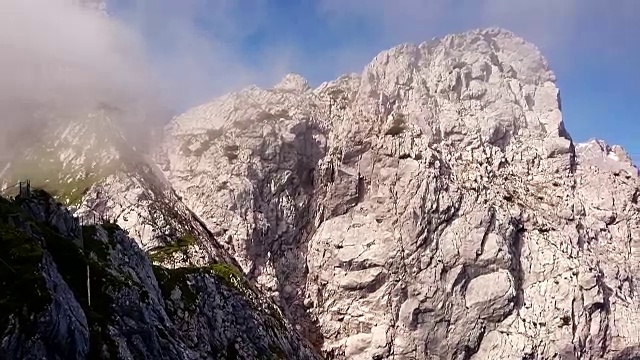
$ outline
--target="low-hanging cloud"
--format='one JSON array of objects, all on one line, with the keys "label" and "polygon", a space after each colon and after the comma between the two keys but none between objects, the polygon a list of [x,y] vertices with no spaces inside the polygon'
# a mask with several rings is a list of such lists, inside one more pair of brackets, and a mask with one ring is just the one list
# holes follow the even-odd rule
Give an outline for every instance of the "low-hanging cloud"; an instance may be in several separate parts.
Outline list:
[{"label": "low-hanging cloud", "polygon": [[[167,0],[135,0],[122,2],[110,1],[108,7],[118,8],[119,14],[109,16],[91,6],[82,6],[78,3],[100,4],[101,0],[3,0],[0,13],[0,125],[4,130],[0,140],[0,164],[17,141],[28,142],[34,134],[23,129],[36,129],[52,117],[71,118],[84,116],[102,104],[108,104],[131,112],[128,125],[133,126],[143,118],[158,114],[160,109],[180,110],[203,102],[223,93],[250,84],[271,81],[285,72],[287,58],[273,54],[263,54],[265,61],[258,67],[247,65],[232,43],[252,32],[248,25],[232,22],[230,14],[237,10],[238,2],[225,0],[214,3],[202,0],[171,1]],[[256,12],[255,19],[260,19],[261,0],[249,0]],[[216,26],[197,26],[205,20]],[[18,132],[22,138],[15,139]]]},{"label": "low-hanging cloud", "polygon": [[102,103],[124,104],[141,99],[151,93],[152,85],[144,63],[144,54],[139,52],[139,38],[125,28],[111,21],[98,11],[90,11],[77,6],[72,1],[58,0],[3,0],[0,16],[0,123],[4,139],[0,139],[0,161],[19,145],[33,141],[38,129],[52,117],[73,117],[88,113]]},{"label": "low-hanging cloud", "polygon": [[49,108],[76,109],[93,106],[95,102],[113,100],[143,93],[149,83],[145,77],[144,56],[137,51],[136,37],[98,13],[85,10],[63,0],[5,0],[0,13],[0,99],[3,103],[3,114],[6,118],[7,111],[12,109],[11,104],[46,104]]},{"label": "low-hanging cloud", "polygon": [[[288,14],[293,21],[272,31],[270,40],[250,40],[258,34],[274,28],[274,11],[281,15],[290,10],[277,7],[286,3],[264,0],[107,0],[109,17],[95,10],[78,7],[77,2],[100,2],[100,0],[3,0],[0,16],[0,123],[4,128],[29,124],[37,113],[51,114],[53,108],[66,114],[84,114],[102,102],[121,107],[135,107],[152,113],[160,107],[179,111],[203,103],[215,97],[251,84],[269,86],[291,70],[300,72],[314,83],[334,78],[343,73],[361,70],[379,51],[402,42],[422,42],[434,37],[479,27],[500,26],[510,29],[539,46],[555,68],[590,52],[595,56],[615,56],[617,49],[635,43],[639,35],[635,17],[640,11],[640,2],[633,0],[537,0],[319,0],[306,7],[312,14]],[[319,28],[311,28],[308,40],[283,35],[274,40],[279,31],[297,32],[297,21],[304,21],[305,15],[318,20]],[[321,41],[323,48],[306,54],[315,37],[340,39],[334,42]],[[145,114],[133,114],[131,119],[137,123]]]}]

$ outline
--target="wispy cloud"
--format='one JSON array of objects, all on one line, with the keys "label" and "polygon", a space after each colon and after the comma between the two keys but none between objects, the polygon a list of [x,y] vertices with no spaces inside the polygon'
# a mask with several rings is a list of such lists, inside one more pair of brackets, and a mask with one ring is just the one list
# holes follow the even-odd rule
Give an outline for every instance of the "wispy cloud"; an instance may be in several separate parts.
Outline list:
[{"label": "wispy cloud", "polygon": [[[13,134],[13,129],[38,126],[38,113],[72,118],[85,115],[103,102],[123,108],[130,107],[140,111],[131,117],[134,122],[144,117],[144,112],[155,112],[159,106],[178,110],[201,103],[223,93],[253,83],[271,83],[286,72],[290,52],[285,49],[267,50],[257,55],[263,57],[259,67],[249,63],[240,50],[239,42],[251,35],[266,17],[261,12],[266,0],[249,0],[241,2],[226,0],[213,2],[202,0],[141,0],[109,3],[118,13],[108,17],[96,11],[79,8],[74,0],[4,0],[0,15],[0,122],[5,134]],[[0,138],[0,147],[17,140]]]},{"label": "wispy cloud", "polygon": [[140,93],[147,84],[143,54],[139,53],[135,36],[101,16],[79,9],[66,1],[31,0],[27,1],[9,0],[4,2],[0,16],[0,96],[5,105],[24,101],[44,103],[62,108],[76,108],[80,106],[92,106],[94,102]]},{"label": "wispy cloud", "polygon": [[[43,117],[70,117],[86,114],[101,103],[127,104],[148,98],[152,84],[150,75],[146,70],[144,54],[139,51],[139,38],[133,33],[97,13],[78,8],[69,1],[59,0],[4,0],[0,13],[0,126],[6,139],[0,139],[0,155],[7,155],[6,146],[12,148],[21,143],[28,143],[35,135],[35,131],[24,131],[25,127],[32,130],[39,129]],[[20,129],[24,137],[16,138],[14,130]]]},{"label": "wispy cloud", "polygon": [[223,0],[218,1],[194,0],[175,1],[171,0],[138,0],[119,6],[117,17],[121,19],[132,29],[147,39],[144,48],[151,55],[149,65],[157,79],[163,94],[176,107],[193,106],[210,99],[214,96],[254,83],[264,84],[272,82],[286,73],[290,59],[290,50],[270,48],[265,52],[254,52],[250,56],[260,56],[262,60],[257,67],[242,51],[242,42],[257,31],[268,20],[265,13],[267,4],[266,0],[247,0],[243,1]]},{"label": "wispy cloud", "polygon": [[[3,113],[2,122],[18,122],[24,109],[33,109],[35,104],[55,104],[61,109],[80,112],[103,101],[121,102],[146,100],[179,110],[202,103],[214,97],[253,83],[268,87],[293,68],[315,82],[331,79],[343,73],[360,70],[379,51],[401,42],[422,42],[434,37],[479,27],[500,26],[508,28],[539,46],[554,66],[586,56],[612,56],[623,47],[635,43],[640,36],[635,16],[640,12],[640,2],[633,0],[442,0],[319,0],[298,8],[310,13],[291,13],[286,1],[254,0],[109,0],[110,18],[72,6],[73,0],[4,0],[0,20],[0,101]],[[283,16],[290,24],[275,24],[274,14]],[[301,28],[308,32],[303,36],[291,36]],[[271,38],[259,40],[261,34],[270,31]],[[319,49],[308,55],[317,40]],[[301,26],[305,21],[313,22],[313,26]]]}]

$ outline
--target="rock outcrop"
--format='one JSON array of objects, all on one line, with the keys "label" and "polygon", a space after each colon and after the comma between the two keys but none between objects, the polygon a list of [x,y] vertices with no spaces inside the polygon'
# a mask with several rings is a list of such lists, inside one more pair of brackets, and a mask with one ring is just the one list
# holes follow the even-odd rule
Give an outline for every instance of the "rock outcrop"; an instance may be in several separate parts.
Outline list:
[{"label": "rock outcrop", "polygon": [[80,222],[43,191],[36,191],[33,196],[10,201],[0,198],[0,248],[1,252],[0,291],[0,359],[223,359],[320,359],[311,345],[301,338],[273,304],[264,299],[233,266],[221,263],[199,268],[191,267],[172,269],[154,266],[131,238],[113,224],[79,226]]},{"label": "rock outcrop", "polygon": [[307,336],[331,359],[554,359],[626,358],[637,355],[640,310],[634,283],[640,258],[635,251],[640,240],[639,183],[637,170],[619,150],[597,142],[576,146],[564,128],[555,76],[537,49],[506,30],[489,29],[448,36],[419,45],[402,45],[379,54],[361,75],[348,75],[310,90],[298,76],[290,75],[271,91],[253,87],[196,108],[176,118],[167,129],[160,164],[178,194],[236,258],[248,275],[274,296]]},{"label": "rock outcrop", "polygon": [[[114,274],[138,273],[115,301],[123,310],[131,307],[122,301],[136,299],[136,306],[110,326],[105,347],[117,346],[125,357],[193,358],[198,355],[242,350],[239,356],[251,359],[269,348],[272,355],[292,359],[315,358],[304,342],[308,340],[328,359],[631,359],[640,356],[640,300],[636,298],[640,258],[640,183],[638,171],[622,148],[596,140],[576,145],[563,126],[560,98],[553,73],[537,48],[504,29],[484,29],[453,35],[418,45],[405,44],[381,53],[359,74],[346,75],[313,89],[300,75],[289,74],[271,90],[251,87],[190,110],[171,121],[150,160],[125,140],[114,148],[116,168],[91,179],[74,208],[83,221],[106,217],[124,228],[161,268],[154,269],[126,236],[97,227],[95,236],[114,251],[110,257]],[[70,284],[56,288],[56,314],[85,312],[60,325],[82,355],[95,346],[85,328],[91,327],[93,313],[86,311],[86,302]],[[48,282],[66,281],[64,272],[42,265]],[[2,348],[20,352],[12,334],[20,333],[10,328],[3,338]],[[65,238],[75,237],[76,229],[57,226]],[[142,328],[152,330],[140,340],[132,335]],[[84,156],[67,156],[62,161],[73,165]],[[288,334],[290,322],[306,340]],[[206,326],[220,323],[221,335]],[[140,295],[152,300],[147,306],[139,303]],[[56,263],[55,253],[41,256]],[[247,276],[232,271],[234,263]]]}]

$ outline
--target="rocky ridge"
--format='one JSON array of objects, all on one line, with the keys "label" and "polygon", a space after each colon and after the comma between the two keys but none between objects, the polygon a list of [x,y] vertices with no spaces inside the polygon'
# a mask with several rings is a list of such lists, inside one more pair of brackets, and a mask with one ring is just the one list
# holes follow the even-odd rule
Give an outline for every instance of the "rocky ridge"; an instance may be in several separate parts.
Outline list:
[{"label": "rocky ridge", "polygon": [[272,303],[265,301],[234,267],[220,262],[203,268],[187,267],[172,269],[154,266],[131,238],[115,225],[110,223],[80,226],[80,221],[44,191],[39,190],[29,197],[18,197],[12,201],[0,198],[0,244],[2,262],[0,304],[0,359],[11,359],[280,359],[285,358],[320,359],[310,345],[300,337]]},{"label": "rocky ridge", "polygon": [[252,279],[276,297],[309,339],[322,348],[328,359],[399,359],[616,358],[636,353],[638,301],[634,299],[634,274],[638,273],[635,249],[640,236],[637,170],[620,151],[599,142],[575,145],[563,126],[560,100],[553,73],[535,46],[502,29],[486,29],[448,36],[418,45],[402,45],[378,55],[362,74],[345,76],[311,90],[299,76],[291,75],[271,91],[251,87],[191,110],[176,118],[168,128],[160,162],[168,179],[187,206],[200,216],[211,231],[222,234],[222,242]]},{"label": "rocky ridge", "polygon": [[160,263],[171,266],[202,265],[217,261],[238,265],[250,281],[274,299],[298,330],[330,359],[626,359],[640,356],[635,274],[638,270],[637,243],[640,239],[639,173],[622,149],[596,140],[575,145],[564,127],[555,76],[536,47],[503,29],[484,29],[448,36],[418,45],[405,44],[381,53],[359,74],[346,75],[313,89],[301,76],[290,74],[272,89],[248,88],[190,110],[171,121],[154,156],[96,181],[81,200],[78,215],[98,213],[122,226]]}]

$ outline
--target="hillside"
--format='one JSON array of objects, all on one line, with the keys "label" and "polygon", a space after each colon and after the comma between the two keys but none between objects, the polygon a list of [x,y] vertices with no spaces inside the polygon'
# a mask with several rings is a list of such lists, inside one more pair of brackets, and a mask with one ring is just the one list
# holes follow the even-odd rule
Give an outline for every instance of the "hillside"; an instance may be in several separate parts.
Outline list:
[{"label": "hillside", "polygon": [[30,196],[8,200],[0,197],[0,282],[0,359],[203,359],[279,359],[288,358],[315,359],[319,358],[282,317],[277,307],[265,300],[243,277],[234,266],[222,263],[211,264],[206,267],[187,267],[172,269],[154,265],[127,235],[115,224],[84,225],[44,191],[37,190]]}]

